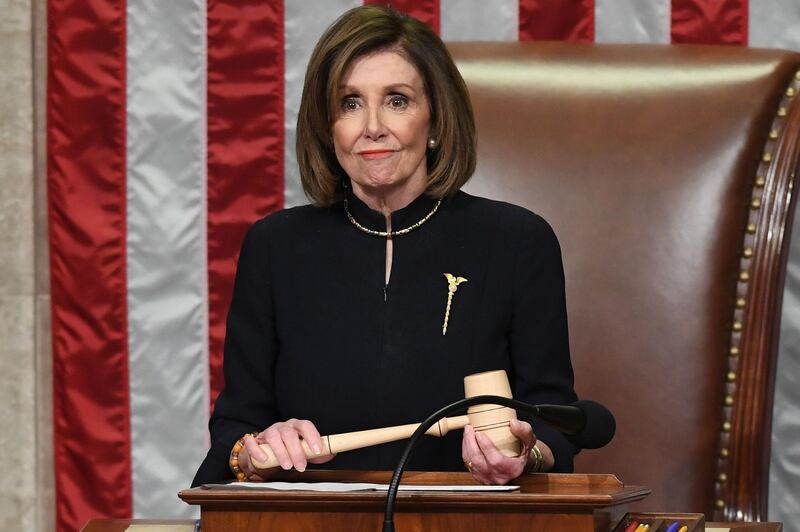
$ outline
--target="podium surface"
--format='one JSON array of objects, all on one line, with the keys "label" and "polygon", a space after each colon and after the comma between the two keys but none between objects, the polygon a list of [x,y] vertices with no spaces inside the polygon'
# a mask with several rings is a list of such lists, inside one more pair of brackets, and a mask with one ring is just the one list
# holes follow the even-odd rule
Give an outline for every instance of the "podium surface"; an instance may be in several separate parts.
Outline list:
[{"label": "podium surface", "polygon": [[[82,532],[132,532],[136,530],[140,532],[198,532],[194,520],[157,520],[135,519],[93,519],[82,530]],[[719,532],[782,532],[782,523],[772,522],[745,523],[741,522],[708,522],[705,526],[706,532],[712,531]]]},{"label": "podium surface", "polygon": [[[614,475],[558,474],[531,474],[518,479],[519,490],[511,492],[402,492],[398,494],[395,510],[395,523],[399,532],[424,530],[497,531],[537,530],[582,532],[610,531],[628,510],[628,505],[647,496],[651,490],[637,486],[624,486]],[[195,488],[179,492],[179,497],[188,503],[201,506],[202,532],[272,531],[381,531],[386,492],[332,492],[240,490],[230,488],[223,489]],[[392,476],[390,471],[309,471],[304,473],[287,472],[273,481],[388,483]],[[403,484],[430,485],[476,485],[469,473],[407,472],[403,478]]]}]

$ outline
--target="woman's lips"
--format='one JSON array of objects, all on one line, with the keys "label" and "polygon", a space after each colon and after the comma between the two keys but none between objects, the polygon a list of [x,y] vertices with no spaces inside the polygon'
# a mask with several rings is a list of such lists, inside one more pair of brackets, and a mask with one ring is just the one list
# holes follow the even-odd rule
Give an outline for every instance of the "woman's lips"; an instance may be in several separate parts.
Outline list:
[{"label": "woman's lips", "polygon": [[365,159],[370,160],[382,159],[391,156],[396,151],[387,149],[385,150],[367,150],[359,152],[358,151],[358,155]]}]

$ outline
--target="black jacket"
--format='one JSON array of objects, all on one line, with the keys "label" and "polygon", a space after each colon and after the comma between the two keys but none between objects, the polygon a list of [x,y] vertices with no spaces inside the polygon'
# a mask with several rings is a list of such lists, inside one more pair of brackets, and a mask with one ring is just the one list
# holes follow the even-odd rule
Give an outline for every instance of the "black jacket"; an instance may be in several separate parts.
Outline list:
[{"label": "black jacket", "polygon": [[[508,370],[514,397],[532,403],[568,403],[576,400],[569,354],[563,271],[558,241],[546,221],[525,209],[460,193],[443,202],[437,213],[413,232],[393,238],[393,264],[390,282],[385,286],[385,239],[362,232],[347,220],[341,203],[331,208],[300,207],[277,212],[257,222],[248,232],[242,248],[227,325],[224,359],[225,389],[218,398],[210,423],[212,447],[194,479],[194,485],[232,478],[228,465],[230,449],[240,436],[292,417],[312,420],[323,435],[423,421],[433,411],[464,396],[463,376],[500,368]],[[441,439],[428,437],[412,458],[411,469],[463,470],[460,430]],[[329,469],[393,469],[406,442],[399,442],[341,454],[323,466]],[[534,433],[551,447],[556,458],[555,471],[571,471],[575,448],[549,426],[534,422]],[[435,200],[423,195],[391,216],[394,230],[412,225],[431,211]],[[363,226],[385,231],[384,218],[350,194],[350,211]],[[444,272],[466,278],[453,297],[446,336],[442,334],[448,285]]]}]

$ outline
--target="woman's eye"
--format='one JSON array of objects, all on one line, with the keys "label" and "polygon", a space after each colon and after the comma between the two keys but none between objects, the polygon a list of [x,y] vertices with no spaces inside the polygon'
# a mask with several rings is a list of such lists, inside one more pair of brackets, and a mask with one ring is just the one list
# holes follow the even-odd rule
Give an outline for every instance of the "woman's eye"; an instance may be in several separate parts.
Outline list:
[{"label": "woman's eye", "polygon": [[342,100],[341,107],[342,111],[347,112],[354,111],[359,108],[359,104],[358,100],[354,97],[349,97]]},{"label": "woman's eye", "polygon": [[408,100],[405,96],[399,95],[394,95],[390,97],[389,102],[390,107],[397,109],[402,109],[408,106]]}]

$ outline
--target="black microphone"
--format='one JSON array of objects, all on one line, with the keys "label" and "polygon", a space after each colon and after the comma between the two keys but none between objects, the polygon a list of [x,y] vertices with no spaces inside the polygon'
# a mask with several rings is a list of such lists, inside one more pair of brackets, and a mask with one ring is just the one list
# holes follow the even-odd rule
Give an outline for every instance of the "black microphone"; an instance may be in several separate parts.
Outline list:
[{"label": "black microphone", "polygon": [[401,478],[406,466],[422,435],[432,426],[441,419],[476,404],[497,404],[532,414],[537,418],[548,423],[561,432],[576,446],[586,448],[599,448],[610,442],[615,432],[616,425],[612,414],[604,406],[592,401],[578,401],[570,405],[532,405],[516,400],[494,395],[482,395],[459,400],[442,408],[424,420],[414,432],[405,448],[392,477],[387,494],[383,527],[383,532],[394,532],[394,506]]},{"label": "black microphone", "polygon": [[579,448],[588,449],[596,449],[607,445],[613,438],[616,428],[615,419],[609,410],[604,406],[596,402],[588,400],[582,400],[569,405],[539,405],[535,407],[536,411],[531,412],[536,418],[547,423],[563,433],[569,441]]}]

